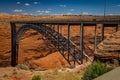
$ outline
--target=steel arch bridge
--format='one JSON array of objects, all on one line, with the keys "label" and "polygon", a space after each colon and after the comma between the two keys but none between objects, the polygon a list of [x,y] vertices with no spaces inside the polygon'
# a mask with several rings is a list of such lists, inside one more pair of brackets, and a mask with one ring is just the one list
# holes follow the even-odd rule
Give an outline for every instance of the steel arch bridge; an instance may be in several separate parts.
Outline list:
[{"label": "steel arch bridge", "polygon": [[[79,64],[83,64],[84,61],[82,60],[86,59],[86,61],[91,61],[88,54],[87,53],[93,53],[95,51],[98,40],[100,41],[104,40],[104,35],[105,27],[115,27],[116,29],[116,31],[118,31],[119,23],[119,21],[104,21],[106,22],[100,21],[89,21],[71,22],[55,21],[12,21],[10,22],[11,26],[11,40],[12,44],[11,49],[12,52],[11,57],[11,64],[12,66],[16,66],[18,63],[18,58],[19,42],[22,36],[27,30],[32,29],[38,32],[42,35],[57,49],[67,62],[71,65]],[[84,27],[87,26],[94,26],[94,50],[92,51],[86,46],[84,44]],[[78,47],[75,43],[71,41],[70,37],[70,33],[71,25],[79,25],[80,27],[80,41],[79,43],[80,47]],[[96,35],[97,24],[102,24],[102,31],[101,29],[102,34],[99,40],[98,37]],[[62,25],[67,25],[67,37],[65,37],[62,33]],[[52,25],[57,25],[57,30],[50,26]],[[17,29],[17,25],[20,25],[19,29],[18,27]],[[88,52],[86,53],[85,50],[86,48]]]}]

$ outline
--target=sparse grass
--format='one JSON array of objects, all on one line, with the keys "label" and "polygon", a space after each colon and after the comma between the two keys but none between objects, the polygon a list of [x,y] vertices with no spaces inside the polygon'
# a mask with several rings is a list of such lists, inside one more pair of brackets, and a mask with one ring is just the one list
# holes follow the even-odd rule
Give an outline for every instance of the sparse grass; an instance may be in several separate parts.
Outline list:
[{"label": "sparse grass", "polygon": [[70,69],[71,69],[75,68],[75,65],[70,65]]},{"label": "sparse grass", "polygon": [[41,80],[41,76],[39,75],[34,75],[32,78],[32,80]]},{"label": "sparse grass", "polygon": [[28,66],[27,66],[24,64],[19,64],[16,66],[18,69],[29,70]]},{"label": "sparse grass", "polygon": [[9,80],[9,75],[8,74],[4,74],[2,78],[0,78],[0,80]]},{"label": "sparse grass", "polygon": [[58,69],[55,69],[53,72],[54,75],[57,75],[58,73]]},{"label": "sparse grass", "polygon": [[56,74],[55,75],[53,71],[52,73],[45,73],[42,75],[41,76],[42,80],[81,80],[81,79],[83,75],[83,73],[71,72],[67,73],[69,72],[62,73],[64,72],[59,72]]},{"label": "sparse grass", "polygon": [[30,69],[31,72],[35,72],[35,70],[34,69]]},{"label": "sparse grass", "polygon": [[12,73],[13,75],[17,74],[16,68],[15,70],[14,68]]}]

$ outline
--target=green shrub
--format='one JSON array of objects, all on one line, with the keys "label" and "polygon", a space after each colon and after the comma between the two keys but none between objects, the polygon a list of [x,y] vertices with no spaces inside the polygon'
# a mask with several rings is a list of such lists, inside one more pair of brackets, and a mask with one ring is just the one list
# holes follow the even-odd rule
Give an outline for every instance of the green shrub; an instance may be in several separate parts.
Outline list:
[{"label": "green shrub", "polygon": [[39,75],[34,75],[32,78],[32,80],[41,80],[41,76]]},{"label": "green shrub", "polygon": [[84,74],[83,79],[84,80],[92,80],[97,77],[107,72],[108,72],[108,70],[105,64],[100,62],[95,62],[97,61],[94,62],[90,65],[89,65]]},{"label": "green shrub", "polygon": [[28,66],[27,66],[23,64],[19,64],[16,66],[18,69],[29,70]]}]

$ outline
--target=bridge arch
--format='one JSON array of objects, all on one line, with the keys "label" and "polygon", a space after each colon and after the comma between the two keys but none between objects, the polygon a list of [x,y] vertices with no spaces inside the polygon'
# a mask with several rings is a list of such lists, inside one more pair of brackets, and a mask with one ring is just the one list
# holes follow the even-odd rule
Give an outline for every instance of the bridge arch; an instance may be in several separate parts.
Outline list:
[{"label": "bridge arch", "polygon": [[31,29],[32,29],[40,33],[41,35],[40,30],[40,26],[35,25],[31,24],[28,24],[24,25],[18,29],[17,33],[16,34],[16,43],[19,44],[19,42],[26,31],[30,30]]},{"label": "bridge arch", "polygon": [[[40,28],[44,26],[40,24],[39,25],[31,24],[26,24],[21,26],[20,27],[20,28],[13,33],[15,34],[12,34],[13,42],[12,43],[12,47],[13,51],[12,49],[13,53],[11,54],[12,60],[11,58],[12,61],[11,62],[12,66],[16,66],[18,64],[18,60],[19,48],[19,43],[22,37],[25,33],[27,31],[31,29],[39,33],[42,35],[44,35],[41,33],[44,33],[44,31]],[[14,25],[13,28],[15,28]]]}]

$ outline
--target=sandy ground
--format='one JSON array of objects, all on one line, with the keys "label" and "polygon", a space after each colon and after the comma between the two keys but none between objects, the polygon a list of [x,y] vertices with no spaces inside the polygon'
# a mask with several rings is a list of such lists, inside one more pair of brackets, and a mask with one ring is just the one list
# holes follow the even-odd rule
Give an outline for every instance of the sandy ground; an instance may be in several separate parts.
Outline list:
[{"label": "sandy ground", "polygon": [[5,67],[7,68],[0,68],[0,72],[1,76],[0,74],[0,80],[31,80],[33,74],[31,73],[33,72],[28,71],[15,68],[9,67]]}]

